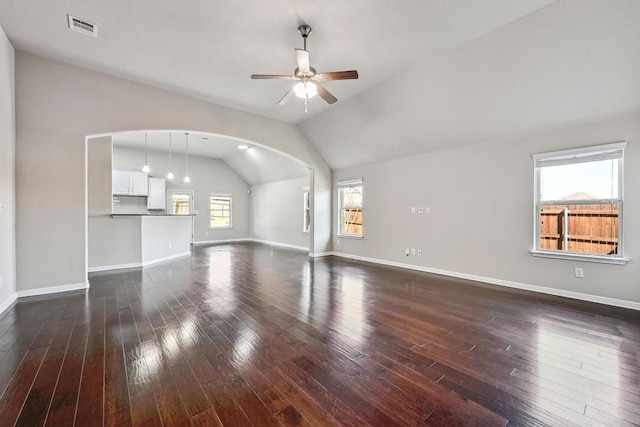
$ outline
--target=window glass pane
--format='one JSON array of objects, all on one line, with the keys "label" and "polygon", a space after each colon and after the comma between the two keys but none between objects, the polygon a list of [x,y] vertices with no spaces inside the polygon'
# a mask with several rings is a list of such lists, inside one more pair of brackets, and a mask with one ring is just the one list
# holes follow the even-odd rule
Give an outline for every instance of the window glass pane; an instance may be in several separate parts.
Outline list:
[{"label": "window glass pane", "polygon": [[227,227],[231,226],[231,197],[227,196],[210,196],[210,227]]},{"label": "window glass pane", "polygon": [[618,255],[619,211],[621,206],[617,203],[609,204],[591,204],[577,205],[573,204],[555,205],[543,205],[540,211],[539,222],[539,249],[543,250],[602,255]]},{"label": "window glass pane", "polygon": [[172,204],[172,214],[190,214],[190,196],[182,194],[173,194],[171,202]]},{"label": "window glass pane", "polygon": [[362,211],[362,185],[354,185],[350,186],[339,188],[340,214],[341,219],[340,228],[340,234],[345,234],[362,235],[363,230]]},{"label": "window glass pane", "polygon": [[304,190],[303,195],[303,231],[305,232],[309,232],[310,230],[310,198],[309,196],[310,194],[308,190]]},{"label": "window glass pane", "polygon": [[618,179],[618,160],[604,160],[590,162],[544,167],[540,168],[540,183],[541,201],[558,200],[581,200],[604,199],[615,199],[619,198]]}]

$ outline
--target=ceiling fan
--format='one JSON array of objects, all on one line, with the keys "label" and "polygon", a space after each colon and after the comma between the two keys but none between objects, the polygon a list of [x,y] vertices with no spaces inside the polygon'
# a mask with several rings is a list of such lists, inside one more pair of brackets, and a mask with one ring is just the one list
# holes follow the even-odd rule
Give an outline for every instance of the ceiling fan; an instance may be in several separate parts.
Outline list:
[{"label": "ceiling fan", "polygon": [[305,100],[305,113],[307,110],[307,106],[308,100],[317,94],[328,103],[333,105],[338,99],[328,91],[321,85],[317,82],[323,81],[336,80],[358,79],[358,72],[355,70],[317,73],[315,69],[310,66],[309,53],[306,46],[307,38],[311,31],[311,27],[305,24],[301,24],[297,29],[302,36],[304,45],[302,49],[295,49],[296,55],[297,67],[294,71],[293,75],[278,75],[252,74],[250,79],[267,79],[290,80],[298,81],[282,98],[277,105],[283,105],[294,95]]}]

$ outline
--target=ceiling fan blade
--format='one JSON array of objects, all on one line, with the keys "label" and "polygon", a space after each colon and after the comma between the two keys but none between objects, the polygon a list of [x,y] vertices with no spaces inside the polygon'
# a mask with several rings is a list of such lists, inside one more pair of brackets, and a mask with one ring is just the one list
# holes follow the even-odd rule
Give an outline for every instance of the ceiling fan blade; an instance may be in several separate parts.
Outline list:
[{"label": "ceiling fan blade", "polygon": [[347,71],[341,71],[322,73],[317,74],[317,78],[320,80],[339,80],[354,79],[358,79],[358,74],[357,70],[349,70]]},{"label": "ceiling fan blade", "polygon": [[295,49],[296,51],[296,58],[298,69],[303,73],[309,73],[310,69],[309,52],[303,49]]},{"label": "ceiling fan blade", "polygon": [[250,79],[275,79],[286,80],[290,80],[294,79],[294,77],[289,75],[277,75],[257,74],[252,74]]},{"label": "ceiling fan blade", "polygon": [[316,83],[318,95],[328,103],[331,104],[335,103],[338,99],[328,91],[322,86],[321,85]]},{"label": "ceiling fan blade", "polygon": [[294,89],[290,89],[281,99],[278,103],[278,105],[282,105],[286,104],[291,97],[293,97],[294,93]]}]

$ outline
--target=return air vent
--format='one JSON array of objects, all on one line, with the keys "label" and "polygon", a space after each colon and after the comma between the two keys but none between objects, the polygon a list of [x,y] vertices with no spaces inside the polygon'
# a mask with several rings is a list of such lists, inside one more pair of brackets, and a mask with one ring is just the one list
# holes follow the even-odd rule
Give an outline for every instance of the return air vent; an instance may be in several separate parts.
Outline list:
[{"label": "return air vent", "polygon": [[89,22],[70,15],[66,15],[68,16],[68,21],[69,29],[75,31],[79,32],[83,34],[88,35],[93,37],[97,37],[97,26],[94,24]]}]

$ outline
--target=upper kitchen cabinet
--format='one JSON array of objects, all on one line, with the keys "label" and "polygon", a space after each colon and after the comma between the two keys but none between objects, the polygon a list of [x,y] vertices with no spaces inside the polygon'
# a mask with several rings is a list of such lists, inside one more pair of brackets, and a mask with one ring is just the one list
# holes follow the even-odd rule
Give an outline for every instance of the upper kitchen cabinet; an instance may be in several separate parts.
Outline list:
[{"label": "upper kitchen cabinet", "polygon": [[149,178],[148,198],[147,201],[148,201],[147,208],[150,210],[166,210],[166,183],[165,179],[157,178]]},{"label": "upper kitchen cabinet", "polygon": [[114,195],[125,195],[148,196],[148,175],[145,173],[133,171],[114,170],[112,173],[112,191]]}]

